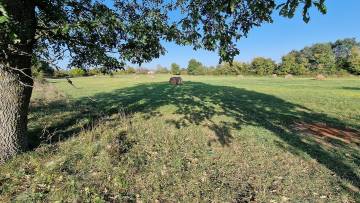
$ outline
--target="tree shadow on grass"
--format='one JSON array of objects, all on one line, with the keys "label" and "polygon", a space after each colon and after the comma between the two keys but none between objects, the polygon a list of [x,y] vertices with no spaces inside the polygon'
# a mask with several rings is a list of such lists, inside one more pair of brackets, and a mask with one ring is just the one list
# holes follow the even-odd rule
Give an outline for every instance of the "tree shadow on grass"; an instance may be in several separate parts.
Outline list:
[{"label": "tree shadow on grass", "polygon": [[342,89],[349,90],[360,90],[360,87],[342,87]]},{"label": "tree shadow on grass", "polygon": [[[47,129],[46,135],[51,135],[54,139],[45,138],[52,141],[63,140],[79,132],[83,129],[90,128],[92,123],[105,116],[109,116],[118,112],[120,108],[124,108],[127,114],[141,112],[145,117],[160,116],[159,108],[166,105],[172,105],[176,107],[175,113],[176,119],[167,120],[178,128],[190,125],[207,125],[217,137],[217,141],[225,147],[231,144],[232,140],[231,129],[241,129],[242,126],[249,125],[262,127],[272,132],[285,142],[277,144],[290,152],[303,156],[306,155],[311,157],[321,164],[325,166],[341,178],[351,182],[353,186],[360,187],[360,179],[355,169],[360,166],[359,156],[355,156],[359,152],[358,143],[352,144],[330,140],[328,142],[336,147],[330,149],[323,147],[321,143],[305,139],[293,126],[297,123],[324,123],[334,128],[343,129],[351,128],[358,135],[359,126],[350,125],[335,118],[328,117],[327,115],[314,112],[302,106],[288,102],[274,96],[238,88],[225,86],[217,86],[196,82],[187,82],[181,86],[173,86],[166,83],[159,83],[143,84],[106,93],[97,94],[91,98],[82,98],[68,103],[57,101],[44,106],[32,107],[32,114],[37,115],[32,122],[36,123],[41,116],[53,116],[65,114],[58,122],[54,122]],[[30,135],[34,141],[42,130],[40,126],[35,126],[30,131]],[[351,160],[346,160],[338,149],[354,154]],[[214,117],[231,117],[233,121],[215,121]],[[38,139],[32,144],[35,148],[42,140]]]}]

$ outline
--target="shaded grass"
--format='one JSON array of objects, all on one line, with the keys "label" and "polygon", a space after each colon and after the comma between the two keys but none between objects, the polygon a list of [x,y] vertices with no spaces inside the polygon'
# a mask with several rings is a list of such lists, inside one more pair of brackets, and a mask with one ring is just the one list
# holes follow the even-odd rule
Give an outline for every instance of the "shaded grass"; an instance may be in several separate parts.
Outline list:
[{"label": "shaded grass", "polygon": [[[17,197],[36,200],[75,200],[134,201],[138,199],[166,201],[236,201],[240,202],[253,201],[349,201],[358,199],[359,177],[359,146],[325,139],[320,142],[312,136],[301,134],[293,129],[294,122],[325,123],[333,127],[359,129],[359,112],[355,101],[359,95],[356,91],[344,92],[335,88],[344,84],[337,84],[332,81],[311,81],[303,79],[285,81],[280,79],[250,78],[242,81],[235,78],[203,77],[189,77],[193,82],[187,82],[182,86],[171,86],[164,82],[162,77],[153,79],[145,78],[131,82],[132,78],[127,77],[106,79],[114,87],[127,86],[117,90],[110,88],[103,92],[102,84],[105,80],[92,78],[75,81],[79,89],[66,89],[62,80],[57,85],[74,98],[69,100],[60,99],[32,106],[30,133],[35,151],[23,155],[1,168],[2,179],[1,184],[4,188],[0,191],[4,199]],[[353,105],[341,108],[354,112],[349,116],[332,107],[338,101]],[[358,81],[343,81],[347,87],[353,85]],[[86,84],[93,85],[94,89],[84,88]],[[123,79],[125,84],[115,84]],[[12,171],[17,167],[25,170]],[[39,190],[39,194],[30,192]],[[333,86],[326,88],[327,83]]]}]

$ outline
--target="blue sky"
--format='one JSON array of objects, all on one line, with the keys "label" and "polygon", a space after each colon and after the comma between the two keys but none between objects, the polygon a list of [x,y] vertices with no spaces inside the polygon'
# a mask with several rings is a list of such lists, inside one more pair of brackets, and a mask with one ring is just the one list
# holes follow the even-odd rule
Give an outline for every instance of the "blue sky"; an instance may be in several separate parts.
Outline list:
[{"label": "blue sky", "polygon": [[[305,46],[320,42],[328,42],[343,38],[354,37],[360,40],[360,0],[327,0],[326,3],[328,11],[327,15],[322,15],[314,9],[311,12],[311,19],[308,24],[304,23],[300,14],[291,19],[287,19],[274,14],[274,23],[270,24],[265,24],[258,28],[253,29],[249,34],[248,38],[241,39],[237,44],[240,49],[240,54],[234,59],[247,62],[253,58],[258,56],[269,57],[277,61],[281,61],[281,56],[294,49],[300,49]],[[200,61],[205,65],[217,65],[219,58],[216,52],[210,52],[202,50],[193,51],[191,47],[178,46],[172,43],[164,43],[168,53],[149,63],[143,64],[144,67],[153,68],[158,64],[169,67],[173,61],[181,65],[181,67],[186,67],[189,60],[194,58]]]},{"label": "blue sky", "polygon": [[[327,42],[334,41],[338,39],[354,37],[360,42],[360,0],[326,0],[328,12],[326,15],[322,15],[314,8],[310,11],[311,15],[311,21],[307,24],[302,21],[302,17],[300,13],[291,19],[278,16],[277,10],[274,14],[274,23],[270,24],[263,24],[261,27],[255,28],[249,33],[248,38],[243,38],[236,44],[240,49],[240,54],[234,58],[235,60],[247,62],[258,56],[268,57],[278,62],[281,60],[281,57],[290,51],[295,49],[299,50],[306,46],[319,42]],[[219,58],[216,52],[211,52],[203,50],[194,51],[190,46],[180,46],[173,43],[164,43],[167,53],[159,58],[147,63],[143,64],[142,67],[150,68],[154,68],[158,65],[169,67],[171,63],[175,62],[185,69],[189,60],[193,58],[198,60],[205,65],[209,66],[218,64]],[[60,67],[65,68],[67,65],[67,59],[59,63]]]}]

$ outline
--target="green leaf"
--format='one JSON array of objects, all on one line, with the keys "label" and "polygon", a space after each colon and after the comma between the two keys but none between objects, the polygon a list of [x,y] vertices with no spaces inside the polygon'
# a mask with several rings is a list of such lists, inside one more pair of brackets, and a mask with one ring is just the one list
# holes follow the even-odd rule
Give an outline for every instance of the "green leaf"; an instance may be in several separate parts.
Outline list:
[{"label": "green leaf", "polygon": [[5,9],[1,4],[0,2],[0,24],[5,23],[9,21],[9,18]]},{"label": "green leaf", "polygon": [[0,16],[0,24],[7,22],[8,22],[8,18],[4,16]]},{"label": "green leaf", "polygon": [[10,40],[15,44],[17,44],[21,42],[21,41],[16,33],[12,32],[10,34]]}]

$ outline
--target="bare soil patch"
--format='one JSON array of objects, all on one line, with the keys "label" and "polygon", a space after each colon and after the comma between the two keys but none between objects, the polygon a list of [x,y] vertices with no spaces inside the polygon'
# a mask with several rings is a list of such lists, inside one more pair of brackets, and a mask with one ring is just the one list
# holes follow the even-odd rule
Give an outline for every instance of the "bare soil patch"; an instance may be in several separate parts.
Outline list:
[{"label": "bare soil patch", "polygon": [[319,138],[328,138],[338,140],[348,144],[353,143],[360,145],[360,132],[353,129],[345,128],[338,128],[330,126],[324,123],[311,123],[299,122],[294,124],[295,130],[305,133],[310,134]]}]

